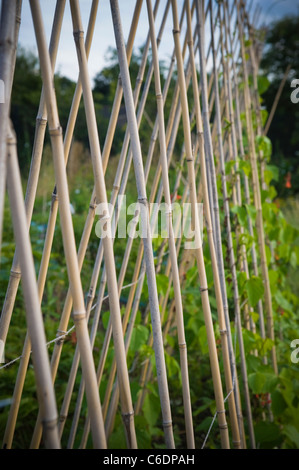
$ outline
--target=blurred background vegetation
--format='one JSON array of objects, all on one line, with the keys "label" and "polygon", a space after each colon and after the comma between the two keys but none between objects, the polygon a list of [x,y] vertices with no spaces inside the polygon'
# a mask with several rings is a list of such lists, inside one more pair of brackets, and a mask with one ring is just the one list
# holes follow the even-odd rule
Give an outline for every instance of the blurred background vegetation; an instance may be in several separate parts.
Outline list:
[{"label": "blurred background vegetation", "polygon": [[[298,338],[299,282],[298,268],[299,260],[299,106],[291,102],[291,79],[299,77],[299,17],[282,19],[271,26],[266,32],[260,75],[268,78],[261,95],[263,109],[270,112],[277,90],[287,67],[291,63],[291,69],[268,134],[272,144],[272,154],[267,173],[270,192],[263,194],[263,206],[266,236],[274,245],[274,259],[268,249],[269,272],[273,297],[273,305],[280,373],[278,378],[253,355],[248,355],[249,383],[253,398],[255,429],[258,446],[262,448],[284,447],[299,448],[299,382],[298,365],[290,363],[290,340]],[[182,288],[189,359],[191,383],[191,397],[194,409],[194,424],[199,448],[211,423],[215,408],[203,316],[198,307],[201,303],[196,270],[191,268],[185,275],[185,282]],[[11,115],[18,139],[18,154],[25,192],[32,152],[36,120],[42,86],[38,59],[27,50],[18,49],[12,97]],[[93,187],[93,177],[90,161],[88,138],[83,103],[81,103],[67,168],[76,242],[79,244]],[[43,301],[43,312],[48,340],[54,338],[68,285],[60,228],[58,220]],[[46,135],[41,172],[30,232],[37,273],[39,268],[52,192],[55,182],[49,137]],[[103,147],[119,73],[116,51],[111,49],[107,51],[107,65],[93,79],[93,93],[101,146]],[[148,393],[141,415],[136,417],[137,436],[140,447],[163,447],[163,437],[157,423],[160,419],[157,382],[148,383]],[[184,420],[181,396],[181,379],[179,371],[179,357],[175,349],[174,335],[172,330],[167,338],[167,350],[166,357],[174,416],[174,428],[177,447],[184,446]],[[30,364],[16,432],[15,447],[28,448],[37,413],[37,400],[31,400],[35,389],[33,368]],[[141,325],[144,305],[148,302],[145,285],[136,324],[135,338],[129,351],[128,362],[132,367],[130,377],[134,402],[139,391],[138,377],[140,372],[133,359],[138,355],[141,359],[154,356],[146,344],[151,329]],[[17,298],[6,350],[7,360],[12,360],[20,354],[26,331],[21,287]],[[14,251],[13,234],[8,201],[5,216],[5,228],[0,269],[0,300],[3,305]],[[76,83],[57,73],[54,78],[61,125],[65,131]],[[105,180],[109,194],[112,187],[126,126],[125,110],[122,105]],[[76,342],[73,334],[65,343],[63,356],[55,386],[59,408],[63,399]],[[156,112],[153,82],[139,131],[144,156],[146,156]],[[93,230],[82,271],[83,289],[87,292],[99,242]],[[265,345],[259,335],[243,330],[246,350],[258,350],[262,355],[268,353],[271,345]],[[18,367],[9,367],[0,385],[1,399],[11,398]],[[116,448],[125,447],[125,440],[118,414],[115,430],[110,439],[109,445]],[[99,355],[109,316],[108,308],[104,308],[94,353]],[[142,51],[134,51],[130,67],[132,85],[134,89]],[[248,296],[253,308],[259,299],[248,291],[248,287],[240,275],[240,293],[243,302]],[[128,181],[127,196],[129,204],[137,199],[133,174]],[[206,267],[209,286],[213,292],[212,270],[207,244],[205,250]],[[267,411],[268,393],[272,393],[272,410],[275,421],[269,422],[261,418]],[[115,246],[116,268],[120,269],[124,246],[116,239]],[[131,282],[138,245],[133,250],[125,283]],[[166,121],[170,108],[175,82],[174,76],[164,108]],[[217,447],[220,439],[215,425],[208,441],[209,448]],[[166,293],[168,279],[162,274],[157,276],[159,293]],[[0,408],[1,436],[7,419],[8,406]],[[179,156],[183,142],[183,134],[180,128],[174,153]],[[156,148],[148,188],[160,157]],[[211,294],[212,315],[217,324],[216,300]],[[104,393],[108,377],[108,373],[103,376],[100,392]],[[230,276],[227,268],[228,292],[232,308]],[[113,356],[113,346],[108,353],[108,372]],[[176,169],[170,168],[170,181],[174,180]],[[216,328],[217,344],[220,352],[220,335]],[[125,293],[121,299],[122,307],[126,302]],[[163,81],[164,63],[161,65]],[[267,202],[270,193],[272,204]],[[153,248],[158,249],[159,239]],[[227,248],[224,241],[224,256]],[[67,423],[65,435],[69,431]]]}]

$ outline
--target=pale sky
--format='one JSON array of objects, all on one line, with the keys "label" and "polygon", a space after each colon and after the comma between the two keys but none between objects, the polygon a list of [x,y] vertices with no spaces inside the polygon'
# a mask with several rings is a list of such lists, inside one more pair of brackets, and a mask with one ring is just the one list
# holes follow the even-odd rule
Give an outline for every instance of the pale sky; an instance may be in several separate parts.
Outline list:
[{"label": "pale sky", "polygon": [[[89,59],[89,69],[91,80],[105,65],[105,55],[109,46],[115,47],[115,42],[109,0],[100,0],[99,5],[94,36]],[[72,23],[69,5],[69,1],[67,0],[56,65],[56,71],[76,81],[78,73],[77,58],[72,31]],[[251,19],[258,4],[263,9],[259,19],[259,25],[263,20],[266,24],[287,14],[299,14],[299,0],[247,0],[247,4],[254,3],[251,12]],[[37,54],[37,50],[30,8],[28,0],[23,0],[21,25],[19,39],[19,44]],[[167,60],[171,55],[173,46],[172,31],[172,15],[170,10],[159,54],[161,58]],[[119,0],[124,36],[127,40],[130,25],[136,0]],[[46,34],[49,41],[56,2],[55,0],[40,0]],[[135,43],[139,46],[144,45],[148,29],[146,1],[144,0],[136,36]],[[80,4],[83,26],[86,32],[92,0],[80,0]],[[166,0],[160,0],[156,23],[156,34],[160,25]],[[177,0],[179,14],[184,0]]]}]

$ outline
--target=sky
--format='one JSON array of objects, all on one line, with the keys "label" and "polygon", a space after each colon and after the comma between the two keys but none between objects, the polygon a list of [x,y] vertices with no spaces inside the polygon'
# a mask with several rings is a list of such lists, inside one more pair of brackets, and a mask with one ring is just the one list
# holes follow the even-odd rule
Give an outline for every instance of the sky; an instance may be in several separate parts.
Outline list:
[{"label": "sky", "polygon": [[[89,59],[89,72],[91,79],[107,64],[107,51],[109,46],[115,48],[115,41],[109,0],[100,0],[98,9],[94,36]],[[55,71],[76,81],[78,77],[77,57],[72,30],[72,22],[69,4],[67,0],[61,34]],[[251,18],[255,17],[254,13],[261,9],[261,13],[258,17],[258,24],[268,24],[286,15],[299,14],[299,0],[246,0],[249,6],[252,1]],[[19,36],[19,45],[31,51],[37,55],[37,49],[29,2],[29,0],[23,0],[20,31]],[[172,36],[172,16],[170,10],[159,52],[160,58],[168,60],[172,52],[173,43]],[[123,31],[125,40],[127,39],[136,0],[119,0]],[[49,41],[56,2],[55,0],[40,0],[44,26],[47,39]],[[144,45],[148,29],[146,1],[144,0],[137,30],[135,42],[138,47]],[[92,0],[79,0],[84,31],[86,33]],[[156,34],[160,25],[166,0],[160,0],[160,3],[156,20]],[[179,13],[183,4],[183,0],[177,0]]]}]

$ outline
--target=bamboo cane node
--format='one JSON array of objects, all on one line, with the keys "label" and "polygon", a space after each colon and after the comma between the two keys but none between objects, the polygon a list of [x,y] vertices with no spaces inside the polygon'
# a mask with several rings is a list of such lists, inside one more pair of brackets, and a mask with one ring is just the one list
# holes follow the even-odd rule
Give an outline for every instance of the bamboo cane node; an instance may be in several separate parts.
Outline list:
[{"label": "bamboo cane node", "polygon": [[22,278],[21,277],[21,273],[22,272],[18,271],[11,270],[10,273],[11,277],[18,279]]},{"label": "bamboo cane node", "polygon": [[221,330],[219,330],[220,335],[227,335],[227,330],[225,329]]},{"label": "bamboo cane node", "polygon": [[16,136],[13,128],[11,122],[9,128],[7,138],[6,143],[7,141],[7,146],[12,146],[16,145],[17,141],[16,140]]},{"label": "bamboo cane node", "polygon": [[159,94],[156,94],[156,99],[159,100],[163,100],[163,95],[161,93],[157,93]]},{"label": "bamboo cane node", "polygon": [[219,427],[221,430],[225,430],[228,429],[228,425],[226,424],[221,425],[223,424],[219,425]]},{"label": "bamboo cane node", "polygon": [[235,441],[234,440],[232,441],[234,446],[236,447],[239,446],[237,447],[241,446],[241,440]]},{"label": "bamboo cane node", "polygon": [[93,300],[95,296],[94,297],[93,288],[90,288],[89,293],[88,291],[87,297],[89,300]]},{"label": "bamboo cane node", "polygon": [[171,420],[169,421],[163,421],[163,428],[167,428],[172,427],[172,422]]},{"label": "bamboo cane node", "polygon": [[41,116],[38,116],[36,119],[37,124],[40,126],[46,126],[47,124],[47,119]]},{"label": "bamboo cane node", "polygon": [[144,81],[143,80],[142,76],[138,75],[136,79],[136,85],[135,86],[140,84]]},{"label": "bamboo cane node", "polygon": [[62,415],[62,413],[59,417],[59,421],[60,423],[64,423],[66,421],[67,415]]},{"label": "bamboo cane node", "polygon": [[62,128],[63,127],[59,126],[58,127],[53,129],[49,129],[49,133],[51,137],[58,137],[62,135]]},{"label": "bamboo cane node", "polygon": [[142,204],[147,207],[148,206],[148,202],[147,198],[138,198],[138,202],[141,204]]},{"label": "bamboo cane node", "polygon": [[186,342],[182,343],[179,343],[179,349],[186,350],[187,348]]},{"label": "bamboo cane node", "polygon": [[42,422],[43,428],[47,430],[47,431],[55,429],[57,426],[57,418],[54,419],[44,420],[42,420]]},{"label": "bamboo cane node", "polygon": [[[217,411],[217,414],[225,414],[226,412],[225,408],[224,410]],[[226,424],[226,426],[227,426],[227,425]]]},{"label": "bamboo cane node", "polygon": [[56,337],[57,335],[59,337],[61,335],[66,335],[69,333],[66,331],[62,331],[64,330],[57,329]]},{"label": "bamboo cane node", "polygon": [[56,185],[55,187],[52,194],[52,203],[56,201],[58,201],[58,197]]},{"label": "bamboo cane node", "polygon": [[56,338],[58,338],[57,344],[60,345],[64,342],[66,335],[67,337],[68,332],[61,330],[57,329],[56,336]]},{"label": "bamboo cane node", "polygon": [[173,35],[180,34],[180,29],[173,29],[172,33],[173,31]]},{"label": "bamboo cane node", "polygon": [[12,40],[9,38],[8,38],[4,40],[0,40],[0,47],[5,46],[9,46],[9,48],[14,48],[14,40]]},{"label": "bamboo cane node", "polygon": [[123,413],[122,412],[122,417],[125,423],[129,423],[134,415],[134,411],[129,411],[131,412]]},{"label": "bamboo cane node", "polygon": [[203,287],[205,288],[200,288],[200,292],[203,292],[208,291],[208,287]]},{"label": "bamboo cane node", "polygon": [[96,210],[97,204],[96,203],[92,203],[89,205],[89,209],[93,210],[92,211]]},{"label": "bamboo cane node", "polygon": [[75,323],[78,323],[82,321],[86,321],[86,312],[73,312],[72,316]]},{"label": "bamboo cane node", "polygon": [[80,30],[77,30],[73,32],[74,39],[76,43],[79,42],[80,39],[84,39],[84,31]]}]

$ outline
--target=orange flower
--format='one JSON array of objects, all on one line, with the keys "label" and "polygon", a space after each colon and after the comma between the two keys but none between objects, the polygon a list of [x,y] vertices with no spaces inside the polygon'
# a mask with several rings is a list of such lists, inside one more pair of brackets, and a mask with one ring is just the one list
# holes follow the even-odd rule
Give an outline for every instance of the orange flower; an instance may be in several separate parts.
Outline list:
[{"label": "orange flower", "polygon": [[285,179],[286,181],[285,186],[286,188],[290,188],[292,187],[291,182],[291,172],[288,172]]}]

